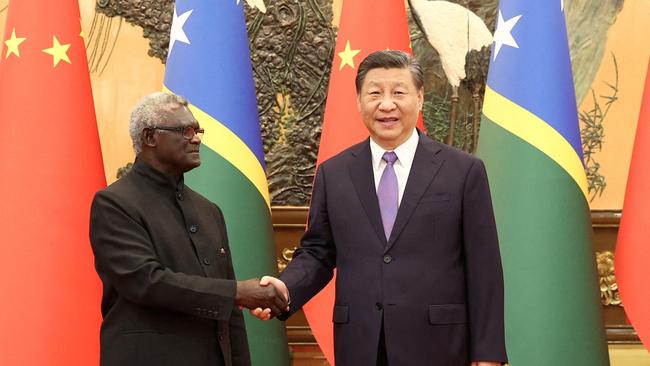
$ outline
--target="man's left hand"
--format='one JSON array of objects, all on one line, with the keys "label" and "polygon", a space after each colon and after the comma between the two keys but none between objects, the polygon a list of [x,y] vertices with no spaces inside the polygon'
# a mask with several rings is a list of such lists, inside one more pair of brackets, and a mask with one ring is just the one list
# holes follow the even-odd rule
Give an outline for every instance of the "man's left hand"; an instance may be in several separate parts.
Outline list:
[{"label": "man's left hand", "polygon": [[481,361],[473,361],[472,363],[471,361],[471,366],[501,366],[501,363],[499,362]]}]

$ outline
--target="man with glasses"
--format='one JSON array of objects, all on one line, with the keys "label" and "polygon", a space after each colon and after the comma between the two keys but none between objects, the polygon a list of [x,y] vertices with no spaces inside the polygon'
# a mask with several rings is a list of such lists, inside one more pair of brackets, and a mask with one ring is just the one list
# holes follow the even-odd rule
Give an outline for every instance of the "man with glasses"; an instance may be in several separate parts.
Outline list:
[{"label": "man with glasses", "polygon": [[287,307],[284,298],[273,286],[261,287],[258,279],[235,281],[224,219],[220,208],[183,184],[183,173],[200,166],[199,148],[204,131],[189,110],[187,100],[169,93],[153,93],[140,101],[132,112],[130,128],[136,159],[131,171],[122,178],[96,194],[91,210],[90,235],[97,271],[103,283],[102,322],[100,338],[100,362],[102,366],[191,365],[251,365],[245,327],[240,307],[254,308],[260,306],[278,314]]}]

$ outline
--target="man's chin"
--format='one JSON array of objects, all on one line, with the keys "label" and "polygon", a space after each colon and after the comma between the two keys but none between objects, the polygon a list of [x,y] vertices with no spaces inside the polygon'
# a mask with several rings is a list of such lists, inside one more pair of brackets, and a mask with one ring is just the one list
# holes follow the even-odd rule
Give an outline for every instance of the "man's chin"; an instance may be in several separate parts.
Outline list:
[{"label": "man's chin", "polygon": [[374,134],[375,140],[382,140],[382,141],[386,140],[390,140],[394,139],[397,134],[390,130],[387,130],[383,129],[385,130],[381,130],[377,131],[377,129]]},{"label": "man's chin", "polygon": [[198,158],[195,160],[193,160],[187,164],[187,169],[186,167],[185,172],[187,172],[200,166],[201,164],[200,158],[199,160]]}]

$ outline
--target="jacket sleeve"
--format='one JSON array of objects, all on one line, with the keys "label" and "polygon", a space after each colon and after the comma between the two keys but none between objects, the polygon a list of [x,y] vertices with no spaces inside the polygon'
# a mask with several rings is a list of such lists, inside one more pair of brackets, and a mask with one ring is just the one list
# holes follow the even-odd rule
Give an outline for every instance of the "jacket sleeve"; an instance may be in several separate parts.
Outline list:
[{"label": "jacket sleeve", "polygon": [[464,184],[463,201],[463,235],[466,269],[470,339],[470,360],[475,361],[492,361],[507,362],[504,331],[504,295],[502,267],[495,221],[487,177],[484,165],[481,160],[476,159],[470,168]]},{"label": "jacket sleeve", "polygon": [[217,279],[175,272],[163,266],[159,261],[146,228],[131,217],[109,192],[103,191],[96,194],[91,207],[90,228],[90,239],[95,258],[95,266],[102,280],[111,284],[122,297],[137,304],[168,309],[216,320],[229,320],[233,309],[236,284],[232,279]]},{"label": "jacket sleeve", "polygon": [[316,173],[309,212],[308,225],[307,229],[301,240],[301,246],[295,252],[292,260],[279,278],[287,285],[290,296],[290,313],[278,318],[284,319],[298,310],[324,287],[333,278],[333,272],[336,262],[336,250],[333,240],[328,213],[325,184],[325,175],[322,164]]}]

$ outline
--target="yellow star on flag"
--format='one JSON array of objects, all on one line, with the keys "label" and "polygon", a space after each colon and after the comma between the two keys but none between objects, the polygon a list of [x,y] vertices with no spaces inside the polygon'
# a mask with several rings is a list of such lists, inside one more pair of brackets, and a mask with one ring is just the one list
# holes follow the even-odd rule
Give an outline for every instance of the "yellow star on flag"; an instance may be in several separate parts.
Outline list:
[{"label": "yellow star on flag", "polygon": [[20,57],[20,54],[18,46],[27,39],[25,38],[20,38],[16,36],[16,33],[15,28],[13,28],[11,36],[8,40],[5,41],[6,47],[7,45],[6,59],[10,56],[8,55],[14,54],[18,57]]},{"label": "yellow star on flag", "polygon": [[79,36],[85,40],[85,34],[83,28],[83,23],[81,18],[80,21],[80,28],[81,28]]},{"label": "yellow star on flag", "polygon": [[53,36],[53,47],[43,50],[44,53],[50,54],[53,58],[53,67],[56,67],[61,60],[71,64],[71,62],[67,55],[67,52],[71,44],[60,44],[56,36]]},{"label": "yellow star on flag", "polygon": [[345,65],[349,65],[350,67],[354,69],[355,67],[354,62],[354,58],[361,50],[359,49],[355,50],[351,49],[349,39],[346,44],[346,46],[344,50],[338,53],[338,54],[341,59],[339,70],[343,70],[342,69]]}]

